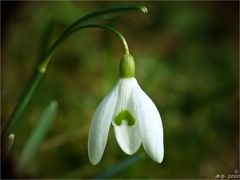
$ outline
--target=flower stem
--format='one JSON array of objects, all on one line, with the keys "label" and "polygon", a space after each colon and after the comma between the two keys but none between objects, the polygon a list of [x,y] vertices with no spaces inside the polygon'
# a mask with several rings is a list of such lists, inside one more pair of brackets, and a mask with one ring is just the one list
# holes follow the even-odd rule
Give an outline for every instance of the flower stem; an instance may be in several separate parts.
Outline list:
[{"label": "flower stem", "polygon": [[98,28],[107,30],[112,32],[116,34],[121,40],[123,44],[125,52],[125,54],[129,54],[129,50],[127,42],[124,37],[120,32],[115,29],[111,27],[97,24],[89,24],[87,25],[78,27],[71,32],[71,35],[74,31],[75,32],[81,29],[90,28]]},{"label": "flower stem", "polygon": [[5,139],[7,135],[11,132],[13,132],[13,127],[16,123],[24,111],[33,94],[37,87],[39,83],[42,78],[44,73],[40,72],[41,71],[36,71],[32,77],[32,78],[27,87],[25,92],[21,98],[19,102],[15,108],[12,114],[11,115],[9,120],[5,126],[2,132],[2,136],[4,140]]},{"label": "flower stem", "polygon": [[144,13],[147,13],[147,8],[144,6],[132,6],[126,5],[124,6],[116,6],[101,10],[90,13],[77,20],[65,30],[61,36],[58,39],[51,47],[47,52],[43,58],[43,60],[39,67],[39,71],[45,72],[44,71],[46,70],[47,66],[52,58],[57,48],[58,47],[71,35],[75,28],[80,27],[78,26],[84,23],[90,19],[92,19],[96,17],[101,16],[108,14],[119,12],[134,11],[140,11]]},{"label": "flower stem", "polygon": [[[82,29],[78,26],[86,22],[91,19],[108,14],[119,12],[123,12],[124,13],[127,11],[140,11],[144,13],[148,12],[147,11],[147,8],[143,6],[114,6],[116,7],[112,7],[97,11],[95,11],[84,16],[77,20],[65,30],[62,34],[49,49],[42,57],[42,59],[39,64],[37,69],[34,73],[31,80],[28,85],[26,89],[24,94],[18,103],[10,117],[10,118],[4,127],[1,134],[1,138],[5,139],[9,133],[12,133],[16,124],[19,120],[24,111],[32,96],[40,82],[40,81],[45,73],[47,66],[51,60],[57,48],[58,47],[74,32],[78,29]],[[126,53],[128,53],[128,48],[126,42],[120,33],[116,32],[116,33],[121,35],[119,35],[123,42],[125,49]],[[105,29],[110,29],[105,27]]]}]

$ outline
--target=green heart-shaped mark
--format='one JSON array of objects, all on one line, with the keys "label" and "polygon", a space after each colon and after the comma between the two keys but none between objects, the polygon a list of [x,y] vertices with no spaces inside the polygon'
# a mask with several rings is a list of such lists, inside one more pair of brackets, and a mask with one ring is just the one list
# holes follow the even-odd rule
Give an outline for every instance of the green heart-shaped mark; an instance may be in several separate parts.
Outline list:
[{"label": "green heart-shaped mark", "polygon": [[117,116],[115,116],[114,120],[115,124],[120,126],[123,120],[127,121],[129,127],[130,126],[131,126],[135,124],[135,120],[131,113],[127,110],[124,110],[120,112],[120,114],[119,112]]}]

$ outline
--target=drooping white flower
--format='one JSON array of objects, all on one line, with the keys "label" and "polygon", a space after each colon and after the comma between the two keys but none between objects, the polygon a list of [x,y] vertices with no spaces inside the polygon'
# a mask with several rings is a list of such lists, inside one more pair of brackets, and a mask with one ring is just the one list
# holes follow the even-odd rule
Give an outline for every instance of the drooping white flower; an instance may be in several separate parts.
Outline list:
[{"label": "drooping white flower", "polygon": [[117,141],[121,148],[126,154],[131,155],[135,153],[143,143],[143,146],[148,155],[156,162],[161,163],[164,155],[163,138],[163,129],[160,115],[156,107],[152,101],[144,92],[140,87],[134,76],[135,72],[134,61],[131,55],[126,55],[121,59],[120,68],[120,78],[114,87],[106,97],[102,101],[94,114],[89,133],[88,146],[88,154],[91,163],[95,165],[101,160],[107,141],[110,126],[113,125],[115,134]]}]

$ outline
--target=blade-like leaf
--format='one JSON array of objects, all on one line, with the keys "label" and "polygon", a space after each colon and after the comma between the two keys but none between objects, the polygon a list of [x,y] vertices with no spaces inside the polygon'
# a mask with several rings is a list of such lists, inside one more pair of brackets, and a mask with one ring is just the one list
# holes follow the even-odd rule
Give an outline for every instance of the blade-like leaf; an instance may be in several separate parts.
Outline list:
[{"label": "blade-like leaf", "polygon": [[13,145],[15,136],[13,133],[9,135],[6,142],[6,147],[2,149],[3,151],[3,159],[5,160],[8,155],[8,154],[10,151]]},{"label": "blade-like leaf", "polygon": [[53,33],[55,23],[52,19],[46,24],[46,28],[45,26],[43,33],[41,35],[39,42],[38,60],[37,66],[40,61],[42,57],[46,52],[47,49],[49,48],[50,42],[51,37]]},{"label": "blade-like leaf", "polygon": [[47,107],[44,111],[37,126],[34,130],[30,137],[25,145],[20,158],[20,166],[21,168],[26,166],[34,157],[36,154],[38,149],[48,132],[53,123],[54,120],[57,112],[57,103],[56,101],[52,101]]}]

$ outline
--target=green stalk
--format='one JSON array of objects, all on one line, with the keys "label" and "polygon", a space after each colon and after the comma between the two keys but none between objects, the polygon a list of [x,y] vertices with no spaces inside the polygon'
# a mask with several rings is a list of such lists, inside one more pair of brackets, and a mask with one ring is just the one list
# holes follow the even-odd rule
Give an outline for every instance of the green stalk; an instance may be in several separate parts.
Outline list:
[{"label": "green stalk", "polygon": [[42,61],[42,57],[46,52],[48,49],[50,45],[50,39],[53,33],[55,23],[56,22],[51,19],[47,25],[46,23],[46,27],[43,30],[43,32],[41,36],[40,36],[38,52],[37,51],[38,55],[37,53],[38,62],[35,64],[39,65],[37,64]]},{"label": "green stalk", "polygon": [[76,32],[81,29],[90,28],[98,28],[110,31],[111,32],[112,32],[118,36],[122,42],[123,46],[124,46],[125,54],[129,54],[129,50],[128,45],[124,37],[120,32],[115,29],[111,27],[97,24],[87,24],[89,25],[80,26],[72,30],[69,34],[70,35],[75,32]]},{"label": "green stalk", "polygon": [[41,71],[36,71],[32,77],[32,78],[27,87],[24,94],[23,95],[20,100],[12,114],[9,120],[5,126],[2,132],[4,140],[7,137],[5,136],[11,132],[13,132],[13,128],[24,111],[33,94],[37,87],[39,83],[42,78],[44,73],[40,72]]},{"label": "green stalk", "polygon": [[84,23],[93,18],[117,12],[136,11],[136,10],[145,13],[147,12],[147,8],[143,6],[117,6],[109,8],[93,12],[86,15],[76,21],[66,29],[63,33],[49,49],[40,62],[40,63],[38,67],[26,89],[24,94],[17,105],[12,114],[9,120],[5,126],[2,132],[2,136],[4,139],[8,133],[14,131],[14,127],[20,118],[31,98],[42,78],[45,73],[47,66],[52,58],[57,48],[60,45],[73,33],[75,28],[79,26],[80,24]]},{"label": "green stalk", "polygon": [[105,9],[93,12],[88,14],[77,20],[64,31],[64,32],[52,46],[46,54],[43,59],[44,59],[40,65],[39,68],[40,71],[45,71],[47,67],[47,66],[56,50],[64,41],[64,40],[68,38],[72,31],[79,26],[79,25],[84,23],[90,19],[92,19],[96,17],[101,16],[108,14],[119,12],[132,11],[140,11],[144,13],[147,13],[147,8],[144,6],[132,6],[126,5],[128,6],[118,6],[112,7]]}]

